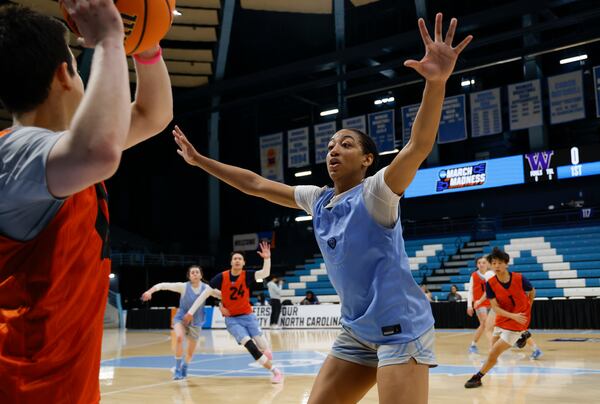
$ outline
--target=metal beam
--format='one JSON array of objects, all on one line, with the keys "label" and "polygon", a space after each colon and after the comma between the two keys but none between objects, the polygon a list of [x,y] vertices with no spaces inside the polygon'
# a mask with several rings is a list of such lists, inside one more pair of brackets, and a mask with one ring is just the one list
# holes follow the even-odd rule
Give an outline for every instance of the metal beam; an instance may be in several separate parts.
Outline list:
[{"label": "metal beam", "polygon": [[415,4],[416,12],[418,18],[423,18],[427,23],[427,9],[426,0],[415,0]]},{"label": "metal beam", "polygon": [[[244,88],[253,87],[265,88],[270,85],[276,85],[277,81],[287,78],[335,69],[340,64],[347,64],[388,53],[392,50],[405,49],[422,44],[420,37],[416,30],[395,35],[368,43],[297,62],[252,74],[223,81],[216,81],[213,85],[201,87],[180,95],[179,99],[184,103],[188,103],[190,98],[201,97],[209,97],[215,94],[225,94],[229,92],[238,92]],[[498,21],[498,15],[507,19],[529,13],[534,13],[547,6],[546,2],[541,0],[532,0],[530,1],[517,1],[491,9],[466,16],[461,19],[458,35],[462,32],[471,31],[477,27],[491,24]],[[575,1],[573,0],[559,0],[563,2]]]},{"label": "metal beam", "polygon": [[[336,37],[336,50],[339,52],[345,50],[345,0],[334,0],[335,33]],[[347,112],[347,107],[345,94],[346,90],[346,84],[345,80],[339,80],[337,84],[337,104],[340,112],[339,116],[345,117]],[[338,77],[344,76],[346,72],[346,64],[341,63],[336,67],[336,72]]]},{"label": "metal beam", "polygon": [[[227,60],[231,34],[231,30],[235,7],[235,0],[224,0],[222,11],[222,15],[215,71],[215,81],[221,81],[224,77]],[[209,200],[208,218],[209,228],[209,245],[210,251],[213,256],[218,253],[220,234],[220,185],[218,180],[214,176],[209,176],[209,184],[208,188]],[[220,95],[216,95],[211,99],[212,112],[209,119],[209,156],[215,160],[219,160],[219,128],[220,114],[219,110],[221,99]]]}]

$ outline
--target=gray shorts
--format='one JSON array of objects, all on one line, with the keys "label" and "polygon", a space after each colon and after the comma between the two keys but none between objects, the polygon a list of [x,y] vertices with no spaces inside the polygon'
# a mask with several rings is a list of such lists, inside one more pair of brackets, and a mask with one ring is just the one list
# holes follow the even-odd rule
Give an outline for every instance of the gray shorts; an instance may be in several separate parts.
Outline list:
[{"label": "gray shorts", "polygon": [[186,337],[193,339],[197,341],[200,337],[201,330],[202,328],[200,326],[186,325],[181,322],[176,322],[182,324],[184,328]]},{"label": "gray shorts", "polygon": [[343,327],[343,331],[336,339],[331,350],[330,354],[337,358],[361,365],[372,367],[381,367],[399,364],[407,364],[412,358],[419,364],[423,364],[433,367],[437,366],[434,350],[435,333],[434,326],[418,338],[408,343],[387,345],[370,343],[360,340],[352,333],[350,329]]},{"label": "gray shorts", "polygon": [[484,313],[488,315],[491,309],[490,307],[481,307],[477,309],[476,308],[476,313],[479,314]]}]

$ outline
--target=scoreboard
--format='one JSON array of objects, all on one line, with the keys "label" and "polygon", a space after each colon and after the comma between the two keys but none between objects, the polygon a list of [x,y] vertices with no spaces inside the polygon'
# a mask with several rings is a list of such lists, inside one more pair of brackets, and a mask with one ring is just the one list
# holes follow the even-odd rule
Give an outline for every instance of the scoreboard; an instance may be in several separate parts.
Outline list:
[{"label": "scoreboard", "polygon": [[562,149],[528,153],[523,156],[523,166],[525,177],[525,182],[543,182],[560,180],[600,174],[600,146],[574,146],[568,149]]}]

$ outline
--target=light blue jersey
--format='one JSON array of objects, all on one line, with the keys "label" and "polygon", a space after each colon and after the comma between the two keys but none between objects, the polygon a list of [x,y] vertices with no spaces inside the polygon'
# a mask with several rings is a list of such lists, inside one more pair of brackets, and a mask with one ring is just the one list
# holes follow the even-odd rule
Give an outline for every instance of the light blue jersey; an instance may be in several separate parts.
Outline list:
[{"label": "light blue jersey", "polygon": [[386,228],[375,221],[366,209],[363,194],[363,185],[361,184],[347,192],[331,209],[325,208],[334,195],[334,189],[328,189],[318,198],[313,207],[313,219],[315,236],[323,256],[329,277],[340,298],[341,306],[341,323],[357,336],[368,342],[378,344],[396,344],[409,342],[418,338],[433,327],[434,321],[429,302],[412,277],[407,255],[405,251],[401,224],[399,218],[393,228]]},{"label": "light blue jersey", "polygon": [[[199,292],[196,294],[193,289],[190,281],[186,282],[186,288],[185,293],[181,294],[180,298],[179,307],[174,318],[175,322],[182,322],[184,317],[200,294],[207,288],[207,285],[201,282]],[[197,327],[201,327],[204,322],[204,302],[198,309],[193,316],[193,320],[191,325]]]}]

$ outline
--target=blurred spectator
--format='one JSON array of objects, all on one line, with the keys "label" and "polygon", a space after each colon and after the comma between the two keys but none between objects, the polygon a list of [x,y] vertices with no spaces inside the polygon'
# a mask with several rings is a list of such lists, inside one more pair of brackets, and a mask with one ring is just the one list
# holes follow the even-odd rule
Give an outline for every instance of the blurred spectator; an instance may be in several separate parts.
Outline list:
[{"label": "blurred spectator", "polygon": [[425,284],[422,284],[421,287],[421,289],[426,296],[429,301],[431,302],[432,300],[432,296],[431,292],[430,292]]},{"label": "blurred spectator", "polygon": [[307,291],[306,294],[305,298],[302,300],[300,304],[305,305],[307,305],[320,304],[320,303],[316,295],[311,291]]},{"label": "blurred spectator", "polygon": [[270,300],[270,304],[272,309],[271,312],[270,324],[272,328],[277,328],[281,311],[281,293],[283,284],[283,280],[278,278],[275,275],[267,284]]},{"label": "blurred spectator", "polygon": [[450,293],[448,293],[447,297],[447,301],[450,302],[457,302],[462,300],[462,297],[459,293],[458,295],[458,290],[456,285],[453,285],[452,284]]},{"label": "blurred spectator", "polygon": [[267,305],[267,301],[264,293],[261,292],[257,297],[257,301],[255,304],[255,305],[260,306],[265,306]]}]

